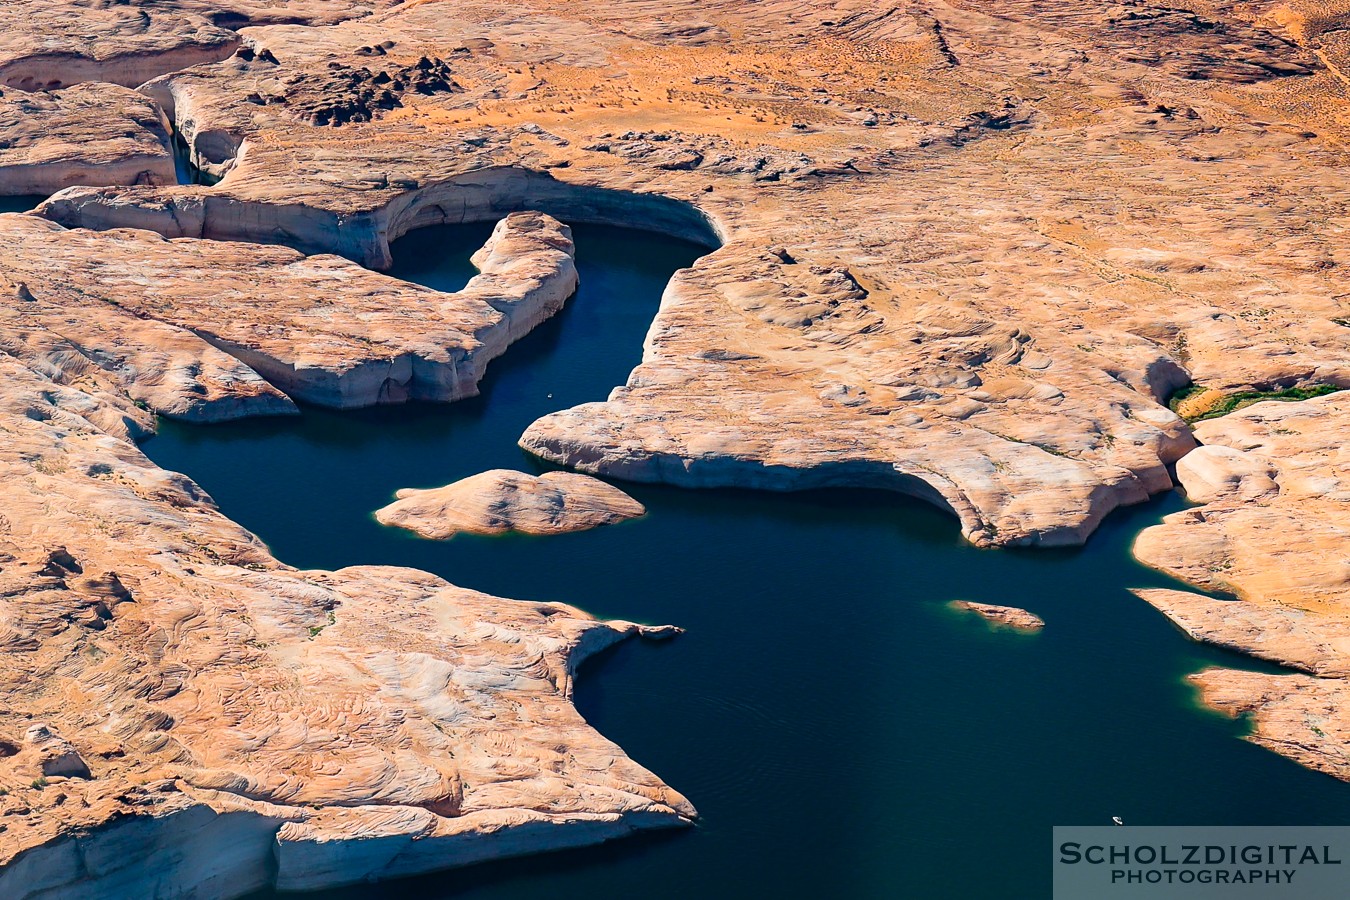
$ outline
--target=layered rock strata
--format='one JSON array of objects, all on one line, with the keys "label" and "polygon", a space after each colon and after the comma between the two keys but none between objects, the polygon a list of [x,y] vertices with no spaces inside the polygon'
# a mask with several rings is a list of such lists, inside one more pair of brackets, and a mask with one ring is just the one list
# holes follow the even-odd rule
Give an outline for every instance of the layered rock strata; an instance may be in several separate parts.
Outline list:
[{"label": "layered rock strata", "polygon": [[58,2],[47,0],[16,0],[6,3],[0,13],[0,85],[26,91],[53,91],[81,82],[98,81],[133,87],[161,74],[220,59],[230,54],[240,39],[234,32],[213,25],[204,17],[175,9],[172,4],[144,7],[93,0]]},{"label": "layered rock strata", "polygon": [[474,395],[488,361],[561,307],[578,283],[569,228],[544,215],[522,213],[504,218],[475,259],[482,272],[459,293],[445,294],[373,273],[335,256],[306,256],[283,247],[167,239],[147,231],[73,232],[32,216],[0,215],[0,234],[9,250],[5,265],[11,299],[0,307],[0,335],[20,357],[62,383],[77,384],[91,374],[108,380],[156,412],[200,421],[293,411],[292,399],[346,409],[413,399],[448,401]]},{"label": "layered rock strata", "polygon": [[[125,440],[152,427],[144,406],[203,418],[288,409],[289,400],[250,366],[297,394],[339,406],[454,391],[480,324],[504,341],[517,308],[462,304],[435,321],[434,376],[422,377],[421,320],[397,322],[407,305],[442,302],[329,257],[305,258],[271,243],[387,267],[390,242],[411,228],[537,208],[570,220],[638,225],[702,241],[715,250],[672,281],[636,372],[610,398],[542,419],[522,439],[531,451],[589,471],[690,485],[871,486],[915,493],[955,512],[968,539],[983,544],[1081,542],[1112,507],[1170,487],[1168,470],[1194,443],[1165,400],[1192,379],[1220,392],[1350,383],[1350,343],[1339,231],[1350,206],[1344,145],[1348,7],[1339,2],[1201,2],[1168,5],[954,0],[880,5],[864,1],[434,0],[370,9],[344,3],[169,0],[142,8],[91,0],[22,0],[0,11],[0,82],[36,92],[90,79],[147,85],[216,186],[69,188],[42,209],[66,226],[157,231],[86,234],[0,217],[17,261],[4,289],[4,481],[17,487],[0,529],[15,546],[0,573],[14,579],[0,616],[11,631],[0,748],[16,822],[0,834],[8,891],[137,892],[145,870],[167,871],[164,892],[231,893],[267,878],[258,849],[276,840],[281,884],[299,889],[593,839],[689,816],[687,804],[605,745],[600,755],[559,751],[556,735],[593,747],[565,701],[565,649],[616,634],[569,611],[531,612],[403,572],[293,573],[215,514],[191,483],[150,467]],[[1214,497],[1214,522],[1171,522],[1180,556],[1163,546],[1158,564],[1248,605],[1184,594],[1152,597],[1191,630],[1308,670],[1288,677],[1220,670],[1200,676],[1211,703],[1255,710],[1260,742],[1338,775],[1346,744],[1340,690],[1335,453],[1299,454],[1303,475],[1260,453],[1237,464],[1210,448],[1180,467],[1194,497]],[[1288,592],[1241,561],[1308,547],[1318,564]],[[450,90],[404,91],[392,104],[373,87],[427,58]],[[1289,527],[1239,542],[1243,517],[1271,507]],[[1280,500],[1292,478],[1310,511],[1295,527]],[[215,866],[172,867],[206,846]],[[304,289],[311,280],[336,293],[329,309]],[[452,773],[446,763],[461,737],[473,745]],[[49,761],[69,780],[35,787]],[[303,103],[257,103],[294,87]],[[1333,431],[1340,407],[1314,406]]]},{"label": "layered rock strata", "polygon": [[374,513],[381,524],[405,528],[427,538],[443,540],[462,532],[491,535],[512,532],[543,535],[581,531],[642,516],[646,509],[626,493],[597,479],[575,473],[551,472],[538,476],[507,470],[490,470],[440,488],[398,490],[395,501]]},{"label": "layered rock strata", "polygon": [[134,4],[112,0],[9,0],[0,7],[0,85],[27,91],[51,91],[82,82],[105,82],[133,88],[159,75],[226,58],[242,44],[235,29],[249,24],[293,23],[324,25],[366,16],[398,0],[162,0]]},{"label": "layered rock strata", "polygon": [[[253,54],[166,77],[147,88],[172,110],[226,181],[212,188],[70,190],[48,202],[43,214],[68,225],[148,227],[173,236],[277,241],[387,266],[389,242],[413,226],[488,218],[527,204],[566,218],[652,227],[721,246],[673,281],[649,336],[643,363],[609,399],[541,419],[521,441],[531,452],[590,473],[695,486],[739,485],[775,489],[861,485],[914,493],[952,511],[976,544],[1079,544],[1110,509],[1171,487],[1167,468],[1193,446],[1186,427],[1163,402],[1193,378],[1222,391],[1350,380],[1350,335],[1333,273],[1339,252],[1320,223],[1347,209],[1340,144],[1321,135],[1338,92],[1336,48],[1311,51],[1304,12],[1273,24],[1249,8],[1210,4],[1187,13],[1016,3],[994,15],[977,4],[951,2],[879,13],[865,4],[772,4],[556,4],[415,3],[330,28],[252,27],[239,32]],[[278,93],[297,71],[399,71],[423,58],[443,60],[462,92],[406,95],[375,122],[320,126],[297,120],[283,105],[248,102]],[[1110,178],[1078,177],[1089,159]],[[1286,178],[1291,157],[1298,157],[1297,189]]]},{"label": "layered rock strata", "polygon": [[6,499],[0,521],[0,690],[7,699],[0,713],[0,894],[12,898],[96,896],[234,896],[263,887],[309,890],[598,841],[643,829],[684,824],[695,814],[689,803],[587,726],[568,701],[576,667],[587,655],[629,634],[666,631],[622,622],[601,623],[564,604],[514,602],[459,589],[423,572],[377,567],[301,572],[278,563],[252,535],[225,519],[189,478],[154,467],[128,439],[127,421],[145,416],[127,402],[120,422],[100,398],[42,376],[0,355],[0,416],[8,449],[0,460]]},{"label": "layered rock strata", "polygon": [[1342,393],[1296,403],[1266,402],[1196,426],[1204,446],[1182,459],[1177,474],[1189,496],[1205,505],[1171,515],[1139,536],[1134,551],[1141,560],[1209,592],[1211,596],[1174,590],[1137,591],[1194,638],[1274,662],[1297,672],[1280,674],[1213,668],[1193,676],[1207,702],[1231,713],[1251,714],[1255,729],[1251,739],[1317,769],[1350,781],[1350,715],[1350,574],[1343,553],[1350,540],[1350,394]]},{"label": "layered rock strata", "polygon": [[0,195],[48,195],[74,185],[173,184],[177,181],[170,140],[157,105],[140,93],[107,84],[83,84],[52,94],[30,94],[11,89],[0,93]]}]

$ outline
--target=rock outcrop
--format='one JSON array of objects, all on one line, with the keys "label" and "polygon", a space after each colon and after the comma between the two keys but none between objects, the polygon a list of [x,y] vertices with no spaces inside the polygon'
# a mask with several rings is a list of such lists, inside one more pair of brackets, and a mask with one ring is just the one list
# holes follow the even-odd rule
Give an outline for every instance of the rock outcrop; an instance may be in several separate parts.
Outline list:
[{"label": "rock outcrop", "polygon": [[172,3],[147,7],[77,0],[13,0],[0,10],[0,85],[26,91],[52,91],[82,82],[97,81],[134,87],[157,75],[228,57],[240,40],[234,32],[212,25],[205,17],[176,10]]},{"label": "rock outcrop", "polygon": [[91,774],[88,766],[71,743],[60,736],[45,724],[38,724],[30,727],[25,734],[25,744],[36,758],[36,765],[42,776],[62,777],[89,778]]},{"label": "rock outcrop", "polygon": [[1197,425],[1196,434],[1205,445],[1184,458],[1176,470],[1189,496],[1205,505],[1169,515],[1162,524],[1142,531],[1133,549],[1142,561],[1210,592],[1213,596],[1172,590],[1137,591],[1194,638],[1275,662],[1304,674],[1272,674],[1214,668],[1193,676],[1207,702],[1234,714],[1250,713],[1256,726],[1251,739],[1316,768],[1350,781],[1346,751],[1350,734],[1350,578],[1343,552],[1350,539],[1350,467],[1345,448],[1350,441],[1350,394],[1342,393],[1295,403],[1267,402]]},{"label": "rock outcrop", "polygon": [[140,93],[108,84],[83,84],[51,94],[31,94],[12,89],[0,91],[0,195],[48,195],[75,185],[171,185],[177,181],[169,137],[157,105]]},{"label": "rock outcrop", "polygon": [[569,228],[540,213],[515,213],[502,220],[474,259],[481,272],[458,294],[439,293],[373,273],[338,257],[308,257],[282,246],[167,239],[146,230],[72,231],[31,215],[0,215],[6,253],[0,289],[0,429],[7,433],[0,469],[6,500],[0,515],[0,789],[0,894],[10,897],[182,895],[233,896],[263,887],[308,890],[601,841],[638,830],[688,824],[694,807],[589,728],[568,703],[574,669],[587,655],[629,634],[669,637],[673,629],[598,622],[570,606],[502,600],[454,587],[422,572],[372,568],[300,573],[274,560],[256,539],[220,515],[195,483],[150,464],[132,441],[153,431],[152,411],[196,421],[296,412],[292,397],[337,406],[470,396],[488,361],[562,306],[578,283]]},{"label": "rock outcrop", "polygon": [[[681,484],[789,489],[847,484],[907,491],[951,510],[976,544],[1079,544],[1111,509],[1171,487],[1168,467],[1193,446],[1186,426],[1164,402],[1193,378],[1221,392],[1350,380],[1350,332],[1334,272],[1339,251],[1323,227],[1350,206],[1339,145],[1324,134],[1343,51],[1324,41],[1323,59],[1308,48],[1311,13],[1292,12],[1283,28],[1219,3],[1184,12],[1016,2],[994,14],[968,1],[878,11],[865,3],[653,4],[514,4],[509,11],[474,1],[408,4],[324,30],[282,25],[240,31],[253,53],[159,79],[149,87],[224,180],[217,186],[70,190],[43,208],[64,225],[148,227],[172,236],[275,241],[387,266],[389,241],[419,225],[490,218],[527,204],[565,219],[647,226],[720,246],[672,282],[637,370],[608,400],[545,417],[522,438],[530,452],[592,474]],[[375,121],[317,125],[260,98],[281,94],[295,72],[399,72],[423,58],[444,60],[462,91],[404,95]],[[1105,167],[1111,178],[1065,177]]]},{"label": "rock outcrop", "polygon": [[683,825],[695,815],[689,803],[589,727],[569,703],[575,669],[586,656],[629,634],[670,632],[622,622],[600,622],[564,604],[514,602],[458,588],[425,573],[391,567],[299,572],[274,560],[256,538],[225,518],[189,478],[158,469],[137,450],[101,396],[44,376],[0,354],[0,425],[6,433],[0,468],[6,501],[0,515],[0,814],[0,895],[16,898],[95,896],[235,896],[263,887],[308,890],[595,842],[643,829]]},{"label": "rock outcrop", "polygon": [[948,604],[954,609],[975,614],[996,626],[1026,631],[1034,631],[1043,628],[1045,623],[1041,618],[1024,609],[1014,607],[957,600]]},{"label": "rock outcrop", "polygon": [[327,25],[368,15],[398,0],[165,0],[136,4],[103,0],[9,0],[0,7],[0,85],[27,91],[49,91],[84,82],[105,82],[133,88],[159,75],[227,58],[242,44],[235,29],[243,26],[284,23]]},{"label": "rock outcrop", "polygon": [[343,409],[413,399],[449,401],[473,395],[489,361],[562,306],[577,284],[570,230],[545,215],[522,213],[504,218],[475,259],[483,272],[457,294],[445,294],[373,273],[336,256],[306,256],[284,247],[197,241],[169,241],[151,231],[73,232],[32,216],[0,215],[0,232],[8,251],[5,267],[13,300],[0,306],[0,336],[22,357],[62,383],[77,384],[90,375],[109,380],[154,411],[198,422],[295,411],[292,399]]},{"label": "rock outcrop", "polygon": [[[1210,703],[1255,714],[1258,742],[1345,778],[1341,434],[1347,411],[1339,398],[1248,411],[1200,426],[1203,454],[1166,399],[1193,380],[1221,393],[1350,383],[1350,333],[1339,228],[1350,210],[1343,133],[1348,10],[1338,2],[1138,4],[951,0],[878,5],[867,0],[577,0],[356,2],[17,0],[0,9],[0,86],[62,95],[77,81],[145,85],[216,185],[71,186],[30,216],[0,216],[0,430],[0,650],[0,863],[4,896],[143,895],[149,869],[161,893],[230,895],[275,883],[297,890],[414,872],[688,822],[690,804],[586,726],[566,701],[576,660],[639,626],[597,622],[570,608],[489,598],[404,569],[295,572],[219,514],[190,480],[152,467],[130,442],[153,428],[152,411],[204,420],[293,410],[292,397],[337,407],[470,395],[487,361],[564,300],[573,276],[566,230],[540,214],[508,220],[479,261],[485,274],[457,296],[422,290],[359,268],[388,266],[390,242],[413,228],[535,209],[569,220],[641,226],[705,242],[711,252],[671,282],[635,372],[608,399],[542,418],[521,439],[531,452],[586,471],[642,480],[779,489],[848,485],[911,492],[952,511],[976,544],[1081,543],[1109,510],[1171,487],[1170,463],[1207,507],[1177,516],[1139,541],[1142,558],[1237,602],[1177,592],[1150,597],[1193,634],[1303,669],[1289,676],[1215,670],[1197,676]],[[425,58],[436,73],[397,94],[390,86]]]},{"label": "rock outcrop", "polygon": [[394,502],[374,513],[381,524],[405,528],[430,539],[448,539],[459,533],[498,534],[509,532],[542,535],[581,531],[645,515],[645,507],[619,489],[591,477],[575,473],[551,472],[536,476],[509,470],[490,470],[437,489],[399,489]]}]

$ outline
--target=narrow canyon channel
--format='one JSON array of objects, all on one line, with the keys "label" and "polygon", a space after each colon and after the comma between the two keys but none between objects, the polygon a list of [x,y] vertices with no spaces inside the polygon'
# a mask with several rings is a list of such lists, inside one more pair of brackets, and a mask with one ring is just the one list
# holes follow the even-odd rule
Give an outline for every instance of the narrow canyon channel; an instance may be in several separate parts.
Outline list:
[{"label": "narrow canyon channel", "polygon": [[[422,540],[372,519],[398,488],[440,486],[491,468],[545,471],[515,443],[528,424],[548,412],[603,398],[639,362],[642,342],[670,274],[704,252],[697,246],[642,232],[579,225],[575,230],[581,289],[565,310],[491,364],[481,397],[448,406],[415,405],[342,413],[306,408],[302,417],[199,426],[165,422],[143,449],[161,466],[190,474],[216,499],[225,514],[259,534],[281,560],[301,568],[386,563],[426,569],[458,584],[500,596],[571,603],[599,616],[683,626],[688,633],[664,644],[630,640],[588,663],[577,686],[576,705],[593,725],[697,805],[700,825],[578,851],[451,871],[405,883],[325,893],[324,897],[608,898],[1048,896],[1050,827],[1054,824],[1253,824],[1350,824],[1350,787],[1241,740],[1245,725],[1199,707],[1183,676],[1211,664],[1248,669],[1261,663],[1191,642],[1127,588],[1178,585],[1132,560],[1133,535],[1185,503],[1175,493],[1112,515],[1084,549],[980,551],[961,540],[955,520],[917,501],[878,492],[764,493],[622,485],[649,509],[647,517],[594,531],[558,536]],[[422,229],[395,243],[393,276],[455,291],[474,273],[467,259],[491,232],[487,224]],[[1000,631],[947,605],[957,599],[1024,607],[1047,621],[1040,633]]]}]

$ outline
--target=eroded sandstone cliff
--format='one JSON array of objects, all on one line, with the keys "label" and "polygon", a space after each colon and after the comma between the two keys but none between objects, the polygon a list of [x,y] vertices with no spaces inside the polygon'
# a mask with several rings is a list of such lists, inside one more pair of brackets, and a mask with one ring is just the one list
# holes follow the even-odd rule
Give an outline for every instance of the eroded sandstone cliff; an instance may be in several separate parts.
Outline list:
[{"label": "eroded sandstone cliff", "polygon": [[[857,483],[915,493],[954,511],[969,539],[988,544],[1081,542],[1109,510],[1171,486],[1166,467],[1193,446],[1186,426],[1162,402],[1192,378],[1220,390],[1346,380],[1350,338],[1333,276],[1339,248],[1318,224],[1345,210],[1341,145],[1324,131],[1342,89],[1331,48],[1306,37],[1310,19],[1298,9],[1210,4],[1204,12],[1118,11],[1010,3],[996,15],[974,3],[877,10],[868,5],[698,3],[668,8],[635,2],[498,6],[423,2],[323,29],[283,26],[243,29],[247,54],[147,85],[192,133],[214,135],[204,155],[227,178],[215,188],[70,190],[51,200],[43,213],[67,225],[148,227],[173,236],[280,241],[385,266],[389,241],[413,226],[494,216],[528,202],[565,218],[643,225],[722,244],[672,283],[638,369],[609,399],[541,419],[522,438],[528,450],[588,472],[690,485],[746,485],[775,489]],[[375,89],[336,75],[323,91],[369,111],[371,120],[318,126],[274,98],[298,72],[383,71],[390,78],[423,60],[445,61],[459,91],[400,94],[399,105],[379,109]],[[1285,171],[1298,159],[1297,191]]]},{"label": "eroded sandstone cliff", "polygon": [[[150,464],[133,442],[154,427],[150,410],[202,420],[292,410],[290,398],[242,362],[240,345],[175,320],[174,310],[193,308],[198,321],[243,324],[252,308],[251,327],[274,360],[301,351],[308,362],[285,372],[322,371],[339,386],[332,403],[386,400],[388,387],[346,386],[351,372],[388,353],[413,356],[429,384],[470,393],[487,359],[561,304],[576,283],[567,229],[540,214],[507,217],[477,259],[484,273],[459,295],[416,289],[334,258],[316,260],[279,247],[173,242],[142,232],[73,233],[32,216],[2,216],[9,281],[0,358],[0,480],[6,486],[0,513],[0,692],[6,697],[0,716],[0,893],[14,897],[181,895],[233,896],[263,887],[312,889],[599,841],[642,829],[686,824],[695,814],[689,803],[591,729],[569,704],[573,671],[586,656],[629,634],[668,635],[672,630],[596,620],[567,605],[503,600],[458,588],[426,573],[387,567],[301,573],[276,561],[255,537],[223,517],[193,481]],[[314,383],[260,368],[296,397],[309,397]],[[380,330],[419,339],[417,347],[385,348]]]},{"label": "eroded sandstone cliff", "polygon": [[[704,241],[712,252],[672,280],[637,369],[608,399],[542,418],[521,439],[528,450],[585,471],[694,486],[872,486],[914,493],[955,512],[968,539],[983,544],[1081,543],[1110,509],[1171,487],[1170,463],[1203,507],[1140,539],[1142,557],[1238,602],[1176,592],[1147,596],[1193,634],[1304,669],[1298,676],[1215,671],[1198,676],[1211,703],[1256,713],[1260,742],[1345,778],[1338,454],[1340,399],[1249,411],[1199,427],[1203,450],[1165,400],[1193,380],[1219,392],[1350,383],[1350,316],[1342,288],[1348,6],[1310,0],[1204,0],[1190,4],[827,0],[563,0],[348,3],[167,0],[140,8],[97,0],[26,0],[4,6],[0,66],[5,98],[68,115],[76,82],[139,85],[188,143],[194,164],[218,186],[138,184],[100,156],[98,185],[56,154],[55,185],[77,180],[33,217],[6,216],[0,402],[5,653],[0,739],[5,892],[127,890],[147,865],[171,873],[164,890],[225,895],[259,886],[275,853],[278,883],[295,889],[410,872],[688,821],[690,805],[581,723],[566,698],[576,659],[637,625],[597,623],[572,608],[489,599],[407,570],[292,571],[218,514],[190,481],[150,466],[130,441],[154,427],[148,411],[201,419],[292,411],[292,397],[343,406],[467,395],[490,357],[565,298],[570,252],[562,227],[534,215],[480,258],[486,280],[451,298],[382,278],[392,240],[412,228],[538,209],[566,220],[642,226]],[[209,843],[216,867],[165,868]],[[535,287],[503,295],[492,278]]]},{"label": "eroded sandstone cliff", "polygon": [[1278,663],[1298,672],[1277,675],[1216,668],[1192,676],[1208,702],[1232,713],[1251,713],[1256,727],[1252,739],[1322,771],[1350,780],[1346,748],[1350,740],[1350,724],[1345,711],[1350,692],[1350,573],[1344,550],[1350,543],[1350,461],[1347,457],[1347,426],[1350,422],[1350,394],[1342,393],[1297,403],[1266,402],[1196,427],[1205,446],[1184,458],[1177,471],[1187,494],[1204,505],[1168,516],[1162,524],[1141,532],[1134,550],[1142,560],[1210,592],[1212,596],[1164,589],[1138,592],[1194,638]]}]

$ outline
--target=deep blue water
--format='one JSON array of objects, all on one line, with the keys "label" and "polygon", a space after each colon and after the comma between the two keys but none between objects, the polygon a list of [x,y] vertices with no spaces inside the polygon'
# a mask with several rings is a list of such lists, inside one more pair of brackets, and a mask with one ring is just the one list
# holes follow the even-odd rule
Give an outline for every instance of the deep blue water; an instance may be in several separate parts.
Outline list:
[{"label": "deep blue water", "polygon": [[[1111,516],[1087,546],[1076,550],[977,550],[961,540],[955,520],[915,501],[878,492],[831,491],[787,495],[623,485],[650,509],[646,518],[589,532],[543,538],[461,536],[442,544],[379,526],[370,515],[401,487],[438,486],[492,467],[544,470],[515,445],[526,425],[549,411],[604,397],[634,366],[666,280],[700,253],[698,247],[643,233],[577,227],[581,289],[566,310],[491,364],[481,397],[449,406],[414,406],[207,426],[168,423],[144,448],[156,462],[197,478],[228,515],[256,531],[283,561],[306,568],[378,563],[414,566],[503,597],[570,602],[601,616],[682,625],[688,633],[668,643],[626,642],[585,666],[576,705],[592,724],[693,801],[704,817],[697,828],[321,896],[349,898],[741,898],[1048,897],[1047,849],[1053,824],[1106,824],[1114,814],[1131,824],[1350,824],[1350,788],[1240,740],[1245,725],[1200,708],[1183,677],[1209,664],[1259,667],[1251,660],[1192,643],[1126,588],[1174,584],[1134,562],[1127,549],[1137,531],[1183,505],[1174,494]],[[459,288],[472,272],[466,259],[490,231],[488,225],[425,229],[395,244],[396,275],[445,289]],[[1049,623],[1039,635],[996,632],[945,607],[952,598],[1011,604],[1033,610]]]},{"label": "deep blue water", "polygon": [[0,213],[17,212],[26,212],[32,209],[47,199],[47,195],[0,195]]}]

